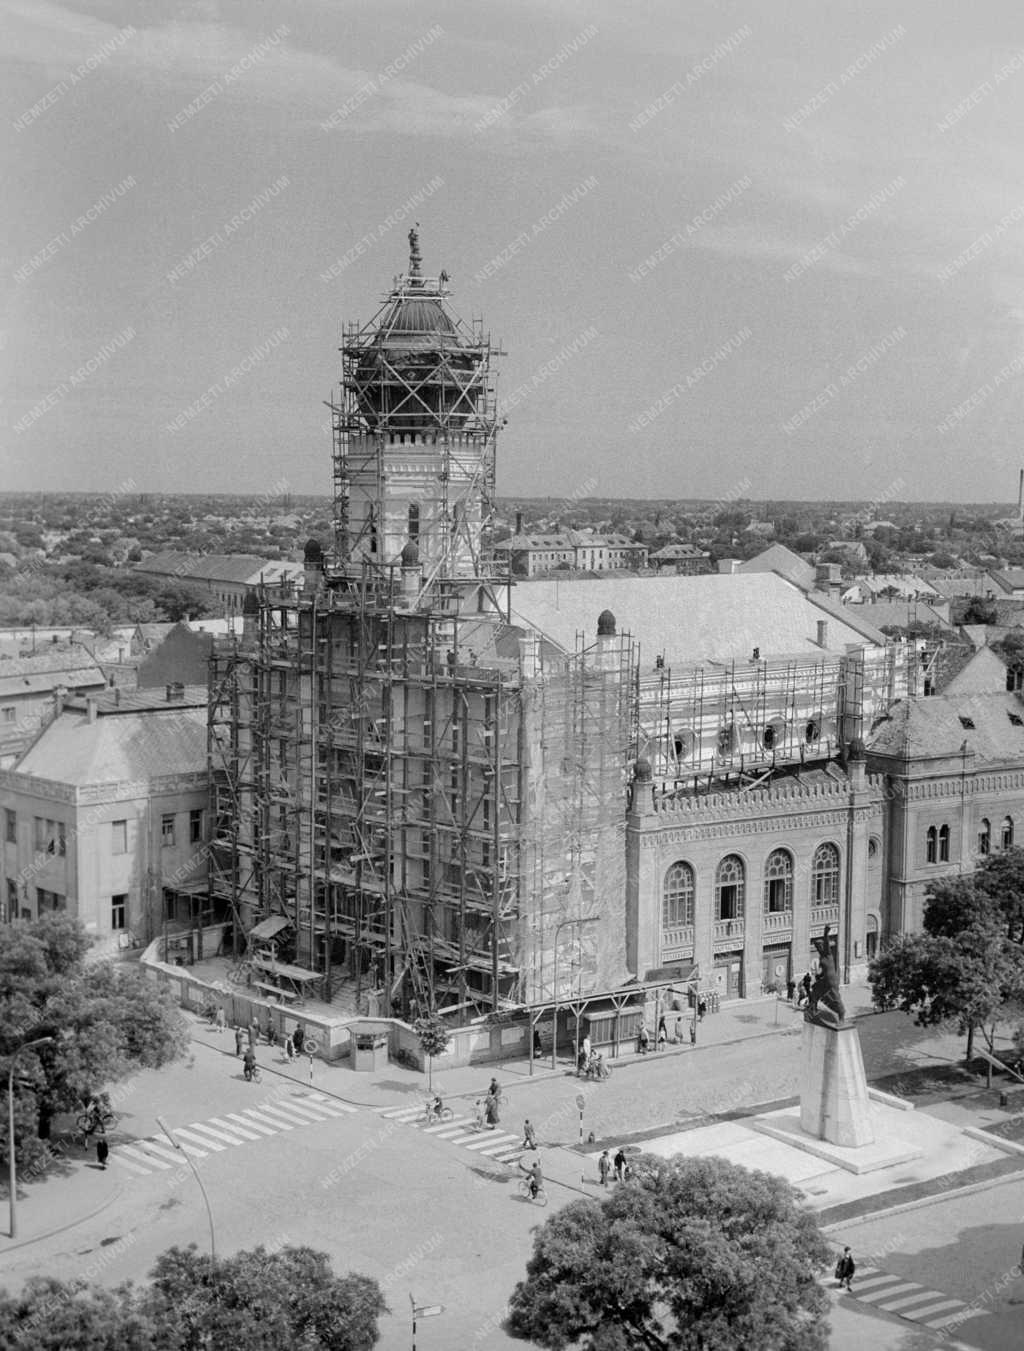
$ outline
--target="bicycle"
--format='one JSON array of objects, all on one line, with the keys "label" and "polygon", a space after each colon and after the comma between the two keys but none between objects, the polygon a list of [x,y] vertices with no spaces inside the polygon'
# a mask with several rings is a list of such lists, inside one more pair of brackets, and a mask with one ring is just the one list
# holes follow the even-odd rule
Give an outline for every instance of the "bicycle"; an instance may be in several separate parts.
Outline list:
[{"label": "bicycle", "polygon": [[260,1083],[262,1082],[262,1072],[258,1064],[251,1067],[246,1066],[243,1070],[243,1074],[246,1081]]},{"label": "bicycle", "polygon": [[90,1136],[97,1131],[101,1130],[105,1132],[112,1128],[117,1122],[117,1116],[105,1103],[82,1112],[76,1119],[76,1125],[77,1133],[83,1145],[87,1144]]},{"label": "bicycle", "polygon": [[535,1192],[530,1178],[523,1178],[518,1185],[519,1196],[531,1202],[546,1207],[548,1203],[548,1196],[542,1183],[538,1185]]},{"label": "bicycle", "polygon": [[446,1106],[442,1107],[439,1114],[433,1107],[433,1100],[431,1099],[425,1103],[425,1125],[438,1124],[454,1120],[454,1112],[450,1107]]}]

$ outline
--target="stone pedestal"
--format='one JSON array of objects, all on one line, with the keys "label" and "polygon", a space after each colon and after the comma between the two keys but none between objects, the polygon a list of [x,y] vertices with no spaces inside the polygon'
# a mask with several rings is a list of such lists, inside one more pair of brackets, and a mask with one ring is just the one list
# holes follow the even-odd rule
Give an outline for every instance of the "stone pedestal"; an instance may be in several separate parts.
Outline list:
[{"label": "stone pedestal", "polygon": [[866,1080],[858,1034],[855,1025],[846,1024],[833,1028],[805,1020],[803,1028],[803,1058],[800,1097],[800,1126],[807,1135],[842,1147],[855,1148],[873,1144],[874,1136]]}]

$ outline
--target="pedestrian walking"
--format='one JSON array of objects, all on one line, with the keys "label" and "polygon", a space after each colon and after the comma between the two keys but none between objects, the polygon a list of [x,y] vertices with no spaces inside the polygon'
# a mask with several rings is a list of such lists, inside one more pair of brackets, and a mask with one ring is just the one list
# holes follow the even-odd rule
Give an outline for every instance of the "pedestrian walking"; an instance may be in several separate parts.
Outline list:
[{"label": "pedestrian walking", "polygon": [[602,1187],[607,1187],[612,1167],[609,1151],[605,1149],[599,1158],[598,1163],[599,1176]]},{"label": "pedestrian walking", "polygon": [[498,1100],[493,1094],[488,1094],[485,1111],[487,1128],[492,1130],[496,1128],[499,1123],[500,1119]]},{"label": "pedestrian walking", "polygon": [[614,1170],[614,1176],[616,1181],[623,1181],[626,1167],[626,1156],[621,1146],[615,1155],[613,1160]]},{"label": "pedestrian walking", "polygon": [[637,1052],[646,1055],[649,1047],[649,1033],[645,1021],[641,1019],[637,1031]]},{"label": "pedestrian walking", "polygon": [[295,1060],[296,1053],[292,1034],[288,1033],[285,1037],[284,1044],[284,1048],[287,1061],[291,1063]]},{"label": "pedestrian walking", "polygon": [[542,1044],[541,1035],[538,1028],[534,1028],[533,1033],[533,1054],[535,1058],[539,1057],[542,1053]]},{"label": "pedestrian walking", "polygon": [[297,1055],[302,1055],[305,1042],[305,1034],[302,1025],[298,1025],[293,1034],[293,1042]]},{"label": "pedestrian walking", "polygon": [[850,1247],[846,1246],[836,1264],[835,1273],[840,1289],[845,1288],[852,1293],[852,1280],[856,1269],[856,1265]]},{"label": "pedestrian walking", "polygon": [[528,1148],[533,1150],[537,1149],[536,1135],[535,1129],[528,1118],[524,1122],[524,1131],[523,1148]]},{"label": "pedestrian walking", "polygon": [[103,1127],[99,1127],[96,1144],[97,1160],[100,1168],[105,1170],[107,1166],[107,1161],[109,1150],[108,1142]]},{"label": "pedestrian walking", "polygon": [[674,1038],[677,1043],[681,1043],[683,1040],[683,1018],[680,1013],[675,1020]]},{"label": "pedestrian walking", "polygon": [[241,1026],[236,1026],[235,1031],[236,1057],[240,1057],[243,1053],[246,1039],[246,1034]]},{"label": "pedestrian walking", "polygon": [[659,1018],[657,1029],[657,1036],[656,1040],[660,1044],[667,1042],[668,1036],[667,1021],[663,1012]]},{"label": "pedestrian walking", "polygon": [[214,1020],[215,1030],[219,1033],[225,1030],[226,1024],[225,1013],[223,1007],[218,1004],[216,1008]]},{"label": "pedestrian walking", "polygon": [[255,1014],[248,1028],[248,1043],[250,1048],[254,1048],[259,1045],[260,1035],[260,1029]]},{"label": "pedestrian walking", "polygon": [[699,998],[697,1008],[698,1016],[698,1021],[702,1022],[707,1012],[707,1003],[705,998]]},{"label": "pedestrian walking", "polygon": [[792,978],[787,981],[786,991],[787,989],[787,1000],[791,1003],[793,1002],[796,986]]}]

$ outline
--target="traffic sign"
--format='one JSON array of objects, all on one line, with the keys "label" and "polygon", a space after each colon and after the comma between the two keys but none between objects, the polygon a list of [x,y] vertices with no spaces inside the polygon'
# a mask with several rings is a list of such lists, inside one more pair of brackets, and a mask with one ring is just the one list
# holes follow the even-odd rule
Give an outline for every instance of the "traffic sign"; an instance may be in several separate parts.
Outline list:
[{"label": "traffic sign", "polygon": [[422,1306],[414,1307],[413,1314],[415,1318],[423,1318],[440,1315],[444,1312],[444,1305],[434,1305],[432,1306]]},{"label": "traffic sign", "polygon": [[586,1097],[581,1093],[576,1096],[576,1105],[579,1111],[582,1112],[586,1105]]}]

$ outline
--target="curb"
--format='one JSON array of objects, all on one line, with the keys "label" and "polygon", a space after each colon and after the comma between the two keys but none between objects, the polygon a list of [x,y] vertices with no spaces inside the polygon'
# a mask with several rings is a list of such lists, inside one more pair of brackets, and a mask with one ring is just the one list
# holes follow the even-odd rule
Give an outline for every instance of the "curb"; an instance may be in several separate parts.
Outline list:
[{"label": "curb", "polygon": [[36,1235],[30,1238],[22,1239],[12,1243],[6,1240],[0,1248],[0,1255],[27,1247],[37,1242],[57,1236],[94,1218],[120,1199],[124,1193],[125,1188],[117,1183],[116,1188],[103,1203],[88,1213],[52,1229]]}]

